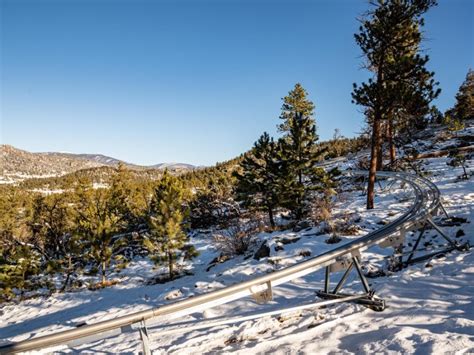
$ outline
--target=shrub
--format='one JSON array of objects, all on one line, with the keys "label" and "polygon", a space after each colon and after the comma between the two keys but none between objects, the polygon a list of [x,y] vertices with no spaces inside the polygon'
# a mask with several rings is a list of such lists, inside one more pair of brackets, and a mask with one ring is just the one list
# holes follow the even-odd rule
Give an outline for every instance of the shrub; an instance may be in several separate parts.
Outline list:
[{"label": "shrub", "polygon": [[247,224],[240,224],[232,226],[227,229],[220,234],[216,234],[213,236],[215,245],[218,250],[220,250],[223,255],[232,256],[243,255],[255,245],[257,233],[263,230],[261,223],[256,222],[252,222]]}]

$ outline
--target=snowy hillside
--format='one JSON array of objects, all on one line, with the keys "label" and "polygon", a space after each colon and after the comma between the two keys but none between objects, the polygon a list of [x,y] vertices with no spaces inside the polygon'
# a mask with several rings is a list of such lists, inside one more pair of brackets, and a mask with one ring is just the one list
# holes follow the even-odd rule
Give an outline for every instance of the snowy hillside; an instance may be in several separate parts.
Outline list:
[{"label": "snowy hillside", "polygon": [[[346,303],[329,306],[324,309],[310,309],[204,329],[188,331],[181,325],[181,333],[163,335],[159,328],[167,325],[166,319],[159,325],[149,327],[152,350],[156,353],[192,354],[220,352],[285,354],[292,353],[427,353],[474,353],[474,251],[447,253],[396,272],[386,271],[393,249],[374,247],[362,253],[362,261],[365,272],[384,270],[387,275],[368,279],[377,296],[386,300],[387,308],[382,312],[375,312],[360,305]],[[295,264],[378,229],[404,212],[411,203],[412,193],[406,186],[399,184],[378,194],[375,210],[366,211],[364,192],[349,184],[338,203],[336,213],[354,225],[355,235],[345,235],[337,245],[325,243],[329,236],[318,227],[311,227],[298,231],[288,230],[260,234],[256,247],[266,240],[270,250],[270,256],[255,260],[252,253],[210,266],[211,261],[219,255],[208,233],[196,232],[191,239],[201,255],[186,264],[190,275],[165,284],[145,285],[156,272],[150,260],[143,258],[134,259],[125,272],[112,275],[120,281],[116,286],[96,291],[84,289],[69,293],[58,293],[48,298],[35,298],[18,303],[3,304],[0,313],[0,339],[5,342],[23,340],[74,327],[85,322],[89,324],[157,306],[214,290]],[[440,188],[443,203],[450,216],[460,218],[459,223],[445,225],[442,230],[460,242],[474,243],[474,178],[461,181],[462,168],[447,166],[448,156],[423,159],[427,177]],[[312,274],[274,288],[274,299],[266,305],[258,305],[249,297],[179,319],[183,322],[221,317],[231,317],[274,310],[314,302],[318,299],[315,292],[323,288],[324,278],[323,269]],[[58,346],[57,351],[72,352],[91,352],[136,353],[142,349],[138,331],[67,349]],[[463,138],[472,140],[474,129],[473,124],[450,139],[443,141],[437,138],[430,141],[420,140],[418,146],[419,152],[428,152],[456,145]],[[446,242],[433,230],[428,230],[423,240],[423,248],[427,251]],[[360,286],[355,273],[349,277],[346,289],[358,290]],[[355,158],[339,165],[346,168],[357,164]],[[472,173],[472,153],[467,162]],[[415,235],[410,235],[406,243],[412,243]]]},{"label": "snowy hillside", "polygon": [[167,169],[174,172],[181,172],[196,169],[194,165],[179,163],[163,163],[150,166],[143,166],[127,163],[115,158],[99,154],[79,154],[52,152],[40,153],[34,153],[19,149],[9,145],[0,145],[0,183],[12,183],[32,178],[44,178],[60,176],[80,170],[101,167],[115,167],[121,162],[125,164],[128,168],[135,170],[155,169],[162,170]]}]

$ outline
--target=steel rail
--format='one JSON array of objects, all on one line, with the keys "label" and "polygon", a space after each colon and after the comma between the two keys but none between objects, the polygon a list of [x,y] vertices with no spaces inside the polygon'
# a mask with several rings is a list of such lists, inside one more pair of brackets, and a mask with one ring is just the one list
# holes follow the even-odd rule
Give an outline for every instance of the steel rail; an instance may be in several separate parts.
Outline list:
[{"label": "steel rail", "polygon": [[[336,261],[336,260],[349,254],[356,253],[383,242],[392,235],[417,225],[419,219],[429,217],[439,207],[439,190],[434,184],[424,178],[401,172],[377,172],[377,177],[395,178],[411,186],[414,192],[414,201],[407,211],[392,222],[362,237],[305,261],[280,270],[207,293],[165,305],[84,326],[17,342],[0,345],[0,353],[13,353],[47,348],[68,343],[75,340],[90,337],[102,333],[123,329],[134,324],[162,316],[172,316],[172,319],[214,306],[222,304],[254,294],[267,285],[273,287],[313,272]],[[346,171],[345,174],[359,176],[366,175],[367,171]]]}]

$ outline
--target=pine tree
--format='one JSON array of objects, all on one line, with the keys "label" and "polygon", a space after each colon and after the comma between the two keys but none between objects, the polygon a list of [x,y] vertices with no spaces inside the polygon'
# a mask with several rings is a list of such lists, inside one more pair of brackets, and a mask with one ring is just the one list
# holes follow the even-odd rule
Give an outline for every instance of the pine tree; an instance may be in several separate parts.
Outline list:
[{"label": "pine tree", "polygon": [[31,230],[32,237],[35,245],[39,248],[47,263],[54,263],[61,260],[67,252],[66,235],[70,234],[72,229],[72,222],[71,209],[67,200],[65,194],[53,194],[49,196],[38,195],[33,199],[32,215],[28,224]]},{"label": "pine tree", "polygon": [[85,239],[85,246],[84,255],[87,259],[92,261],[96,269],[101,269],[101,281],[104,286],[106,282],[107,273],[113,260],[117,268],[122,268],[126,262],[125,258],[120,253],[120,249],[125,245],[125,240],[116,236],[120,230],[120,224],[121,216],[116,214],[115,210],[111,205],[110,194],[110,190],[101,188],[93,189],[91,183],[86,181],[78,185],[76,189],[77,203],[77,207],[76,234],[78,238]]},{"label": "pine tree", "polygon": [[120,220],[118,223],[121,231],[126,231],[138,226],[139,222],[139,212],[137,199],[139,198],[137,188],[133,184],[132,176],[130,170],[121,162],[119,162],[112,176],[110,186],[110,208],[114,210],[115,215],[120,216]]},{"label": "pine tree", "polygon": [[64,290],[70,283],[72,275],[76,274],[81,268],[83,264],[81,256],[82,244],[78,236],[73,234],[74,227],[73,222],[73,215],[68,196],[65,192],[61,194],[54,194],[47,196],[39,195],[34,198],[32,208],[31,216],[28,225],[31,231],[32,241],[37,251],[39,251],[42,257],[42,268],[49,272],[60,272],[64,274],[64,282],[61,289]]},{"label": "pine tree", "polygon": [[308,95],[306,91],[299,82],[297,83],[293,89],[283,98],[283,102],[281,110],[282,111],[280,117],[284,122],[278,126],[280,131],[285,133],[289,131],[291,126],[290,123],[295,119],[297,112],[307,117],[312,117],[315,106],[307,97]]},{"label": "pine tree", "polygon": [[193,192],[188,195],[190,211],[190,223],[192,228],[207,228],[211,226],[219,226],[226,228],[233,219],[237,218],[240,214],[239,204],[234,200],[234,186],[236,182],[233,173],[242,157],[240,157],[228,162],[215,164],[217,166],[197,170],[178,176],[178,177],[187,191]]},{"label": "pine tree", "polygon": [[188,212],[183,199],[185,192],[177,178],[170,175],[166,169],[154,191],[151,204],[151,212],[148,219],[149,236],[144,242],[147,249],[153,254],[153,258],[157,263],[164,261],[168,264],[169,279],[173,279],[175,271],[174,263],[180,253],[186,250],[187,235],[184,231],[185,226],[185,219]]},{"label": "pine tree", "polygon": [[40,270],[40,255],[34,250],[29,242],[29,234],[26,226],[26,222],[29,217],[28,213],[28,209],[29,202],[17,188],[10,188],[0,194],[0,302],[9,300],[16,296],[15,290],[20,290],[20,298],[24,292],[35,287],[35,283],[32,279]]},{"label": "pine tree", "polygon": [[454,117],[459,120],[464,120],[474,118],[474,71],[471,69],[469,69],[464,82],[460,87],[458,92],[456,96],[456,103],[453,109],[452,113]]},{"label": "pine tree", "polygon": [[290,178],[284,188],[285,194],[284,201],[284,206],[290,209],[294,215],[296,219],[301,219],[305,213],[305,205],[310,193],[311,189],[305,182],[305,179],[311,179],[315,174],[314,164],[319,160],[323,151],[319,150],[316,144],[318,137],[316,133],[316,126],[313,116],[314,105],[307,97],[307,93],[300,84],[296,84],[294,89],[283,99],[282,112],[280,118],[284,119],[284,123],[280,125],[280,130],[285,133],[279,142],[282,152],[282,163]]},{"label": "pine tree", "polygon": [[244,202],[244,206],[260,210],[265,210],[268,214],[271,226],[275,227],[274,214],[274,210],[280,203],[281,190],[282,167],[280,162],[276,144],[265,131],[255,144],[252,150],[246,154],[240,165],[241,169],[235,173],[237,180],[236,190],[238,199]]},{"label": "pine tree", "polygon": [[362,21],[359,31],[355,36],[355,40],[360,47],[366,59],[366,68],[374,73],[374,77],[359,86],[355,83],[352,95],[354,102],[365,107],[368,114],[368,121],[371,125],[371,152],[367,201],[367,209],[374,208],[375,184],[375,178],[377,167],[381,167],[382,131],[382,123],[388,120],[388,133],[390,141],[392,159],[394,159],[393,137],[397,128],[406,127],[423,115],[429,113],[429,103],[439,94],[440,90],[434,90],[438,84],[433,79],[434,73],[427,70],[425,66],[430,58],[418,54],[420,49],[421,35],[420,29],[424,23],[422,15],[436,4],[436,0],[378,0],[375,9],[369,12]]}]

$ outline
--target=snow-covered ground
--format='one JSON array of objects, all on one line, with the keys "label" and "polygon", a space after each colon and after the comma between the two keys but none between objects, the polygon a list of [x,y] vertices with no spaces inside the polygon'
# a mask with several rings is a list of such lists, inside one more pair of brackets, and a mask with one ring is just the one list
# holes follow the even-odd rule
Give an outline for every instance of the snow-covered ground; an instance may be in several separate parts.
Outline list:
[{"label": "snow-covered ground", "polygon": [[[385,299],[387,307],[383,312],[376,312],[355,304],[340,304],[321,309],[311,309],[206,329],[187,331],[172,335],[160,335],[160,327],[167,323],[149,327],[153,353],[197,354],[204,353],[317,353],[474,353],[474,254],[472,250],[467,252],[454,252],[417,264],[387,276],[368,279],[378,297]],[[376,209],[367,212],[364,207],[366,197],[358,190],[347,192],[338,205],[336,213],[353,213],[360,230],[356,236],[344,236],[339,244],[326,244],[327,235],[318,233],[317,227],[298,232],[286,231],[259,234],[259,239],[268,241],[271,248],[271,256],[260,260],[238,257],[215,266],[208,271],[209,263],[218,255],[208,234],[195,234],[193,241],[200,254],[189,266],[193,274],[165,284],[148,286],[143,283],[157,272],[148,259],[135,259],[122,274],[113,275],[120,283],[112,287],[95,291],[84,290],[23,301],[19,304],[4,304],[0,311],[0,339],[7,341],[19,341],[73,327],[83,322],[94,323],[214,290],[305,260],[377,229],[403,212],[411,203],[405,198],[412,195],[407,188],[398,185],[377,196]],[[458,180],[463,170],[446,165],[448,157],[425,159],[429,179],[437,184],[441,192],[444,205],[451,216],[466,218],[468,223],[442,229],[456,240],[474,242],[474,176],[469,180]],[[242,315],[311,303],[317,300],[316,291],[323,288],[324,272],[320,270],[315,273],[274,288],[274,300],[264,305],[259,305],[249,297],[181,318],[178,322]],[[138,331],[67,349],[56,348],[60,352],[136,353],[142,350]],[[382,267],[394,249],[375,247],[362,253],[364,268]],[[428,248],[446,243],[432,230],[428,230],[421,247]],[[349,278],[345,290],[358,291],[361,286],[354,271]],[[473,135],[474,130],[471,126],[458,134]],[[460,229],[465,235],[455,239]]]}]

